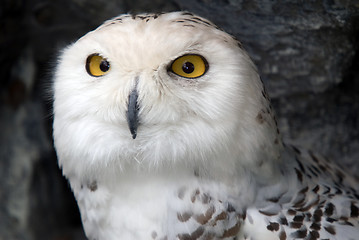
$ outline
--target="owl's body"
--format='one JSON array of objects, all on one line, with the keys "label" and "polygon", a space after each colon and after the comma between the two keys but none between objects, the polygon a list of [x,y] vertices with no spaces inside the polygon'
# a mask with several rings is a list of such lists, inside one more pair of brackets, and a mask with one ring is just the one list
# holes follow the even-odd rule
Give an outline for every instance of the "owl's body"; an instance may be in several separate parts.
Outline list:
[{"label": "owl's body", "polygon": [[55,77],[54,90],[54,139],[60,165],[73,190],[79,206],[86,234],[90,240],[141,239],[298,239],[355,239],[359,236],[357,183],[328,161],[282,144],[274,115],[267,95],[255,67],[238,42],[206,20],[186,12],[156,15],[124,15],[106,22],[96,30],[87,34],[63,52]]}]

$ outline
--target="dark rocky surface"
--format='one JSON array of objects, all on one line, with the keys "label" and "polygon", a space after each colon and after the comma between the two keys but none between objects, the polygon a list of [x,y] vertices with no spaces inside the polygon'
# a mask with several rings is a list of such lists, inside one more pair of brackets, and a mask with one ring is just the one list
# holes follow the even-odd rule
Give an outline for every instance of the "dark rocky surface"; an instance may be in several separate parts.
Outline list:
[{"label": "dark rocky surface", "polygon": [[60,49],[111,17],[128,12],[155,12],[181,10],[188,10],[210,19],[226,31],[239,38],[257,65],[267,88],[278,116],[281,129],[285,139],[320,153],[352,169],[347,173],[359,175],[359,34],[359,3],[354,0],[295,1],[205,0],[142,1],[66,0],[46,1],[42,0],[0,0],[0,69],[1,73],[0,92],[0,239],[53,239],[60,240],[83,239],[77,207],[67,184],[57,166],[51,138],[51,73]]}]

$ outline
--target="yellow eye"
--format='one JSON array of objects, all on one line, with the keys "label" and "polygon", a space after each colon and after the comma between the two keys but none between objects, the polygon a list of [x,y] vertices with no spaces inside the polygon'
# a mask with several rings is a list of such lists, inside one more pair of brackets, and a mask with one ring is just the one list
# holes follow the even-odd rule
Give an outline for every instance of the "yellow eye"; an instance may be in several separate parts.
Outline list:
[{"label": "yellow eye", "polygon": [[194,54],[189,54],[180,57],[173,61],[171,65],[170,70],[174,73],[182,77],[189,78],[196,78],[201,76],[204,75],[208,68],[208,64],[207,62],[202,56]]},{"label": "yellow eye", "polygon": [[104,58],[98,54],[93,54],[89,56],[86,61],[86,69],[89,75],[96,77],[103,76],[110,68],[110,63]]}]

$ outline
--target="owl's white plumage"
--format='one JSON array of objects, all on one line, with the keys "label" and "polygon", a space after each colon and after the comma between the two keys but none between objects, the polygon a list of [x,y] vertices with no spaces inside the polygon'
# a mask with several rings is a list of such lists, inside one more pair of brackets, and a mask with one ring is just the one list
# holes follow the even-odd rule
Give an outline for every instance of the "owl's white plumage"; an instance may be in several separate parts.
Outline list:
[{"label": "owl's white plumage", "polygon": [[[304,234],[309,239],[323,238],[338,239],[351,239],[358,234],[358,196],[351,186],[353,180],[344,178],[337,168],[311,154],[299,152],[296,148],[286,147],[282,144],[273,111],[255,67],[237,40],[220,30],[207,20],[186,12],[177,12],[168,14],[124,15],[106,22],[97,29],[87,34],[63,51],[55,74],[54,91],[54,140],[59,162],[64,175],[68,178],[77,200],[86,234],[90,240],[135,239],[274,239],[298,239]],[[171,64],[180,57],[189,54],[199,55],[207,61],[208,67],[203,75],[196,78],[181,77],[171,70]],[[86,69],[87,59],[93,54],[98,54],[108,61],[110,67],[102,77],[91,76]],[[137,135],[129,131],[129,97],[135,90],[138,119]],[[331,222],[320,217],[320,229],[310,227],[319,221],[317,209],[326,208],[329,201],[333,201],[334,209],[328,216],[336,220]],[[329,195],[336,185],[346,189],[340,194]],[[289,209],[297,212],[293,215],[288,214]]]}]

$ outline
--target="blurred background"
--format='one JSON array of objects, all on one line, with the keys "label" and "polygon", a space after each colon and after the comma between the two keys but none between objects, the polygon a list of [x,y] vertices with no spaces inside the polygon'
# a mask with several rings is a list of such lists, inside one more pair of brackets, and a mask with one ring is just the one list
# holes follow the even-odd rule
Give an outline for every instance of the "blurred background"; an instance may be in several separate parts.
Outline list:
[{"label": "blurred background", "polygon": [[104,20],[123,13],[154,12],[188,10],[207,18],[242,41],[243,45],[257,65],[278,116],[281,130],[285,139],[302,147],[310,149],[338,162],[342,166],[348,167],[348,174],[359,175],[359,4],[357,0],[268,1],[248,0],[155,0],[151,1],[131,0],[47,0],[0,0],[0,226],[0,240],[23,239],[78,240],[84,239],[77,207],[67,183],[57,166],[56,155],[52,146],[51,79],[59,50],[101,24]]}]

